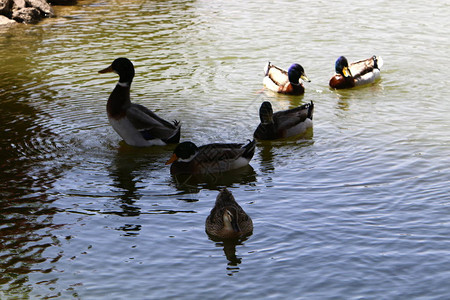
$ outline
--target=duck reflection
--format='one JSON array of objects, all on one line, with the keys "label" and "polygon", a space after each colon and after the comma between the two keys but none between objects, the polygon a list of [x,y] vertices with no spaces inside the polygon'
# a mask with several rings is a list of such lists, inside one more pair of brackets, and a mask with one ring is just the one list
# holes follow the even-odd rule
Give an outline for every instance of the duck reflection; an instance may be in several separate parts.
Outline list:
[{"label": "duck reflection", "polygon": [[242,263],[242,258],[237,256],[236,253],[236,246],[243,245],[243,244],[248,238],[248,237],[237,239],[231,239],[220,241],[214,240],[214,237],[210,236],[209,237],[210,239],[215,242],[216,247],[223,247],[224,254],[228,261],[227,266],[228,275],[232,276],[233,274],[238,272],[240,270],[239,269],[238,265]]},{"label": "duck reflection", "polygon": [[183,193],[199,193],[203,189],[217,190],[221,187],[229,187],[235,184],[248,184],[256,182],[256,173],[252,166],[248,165],[238,169],[220,173],[211,173],[203,175],[199,174],[197,175],[189,175],[185,174],[181,175],[172,175],[172,183],[177,189]]},{"label": "duck reflection", "polygon": [[[113,181],[112,186],[117,199],[120,200],[118,206],[120,209],[111,212],[121,216],[131,217],[129,216],[139,216],[142,212],[142,208],[136,204],[144,195],[139,191],[146,187],[142,184],[143,178],[147,176],[149,172],[155,171],[161,168],[162,159],[167,152],[167,147],[161,147],[164,149],[159,149],[159,147],[151,148],[138,148],[129,146],[125,143],[121,142],[110,168],[109,175]],[[126,223],[116,228],[116,229],[124,232],[124,235],[129,236],[137,235],[141,229],[141,225]]]},{"label": "duck reflection", "polygon": [[303,134],[300,140],[296,137],[274,141],[262,141],[258,142],[259,153],[260,159],[260,171],[264,174],[273,174],[276,166],[282,166],[290,162],[290,158],[295,156],[298,157],[298,150],[304,147],[308,147],[314,144],[313,133],[313,129],[311,128]]},{"label": "duck reflection", "polygon": [[264,99],[268,99],[261,102],[266,101],[271,101],[274,106],[274,109],[278,111],[281,110],[285,110],[294,108],[304,104],[304,95],[295,96],[282,94],[275,94],[271,91],[264,89]]},{"label": "duck reflection", "polygon": [[225,255],[229,262],[228,267],[236,266],[241,263],[241,258],[236,257],[236,246],[241,244],[253,233],[253,224],[252,220],[237,202],[231,192],[224,187],[217,196],[215,204],[205,222],[205,230],[210,239],[216,242],[216,246],[223,247]]},{"label": "duck reflection", "polygon": [[122,211],[118,212],[118,214],[126,216],[135,216],[140,215],[140,207],[136,206],[135,202],[143,196],[139,192],[138,182],[140,181],[136,174],[141,168],[139,162],[140,159],[128,154],[128,153],[124,147],[121,147],[118,152],[112,163],[110,171],[110,176],[113,180],[112,186],[116,188],[116,193],[121,202],[120,207]]},{"label": "duck reflection", "polygon": [[[353,101],[357,101],[366,98],[371,98],[376,95],[383,91],[383,86],[380,84],[374,84],[370,86],[359,87],[353,88],[350,90],[335,90],[337,97],[337,104],[336,102],[337,113],[350,111],[350,106]],[[346,115],[338,115],[339,116],[343,117]],[[370,94],[370,97],[367,95]]]},{"label": "duck reflection", "polygon": [[273,163],[274,161],[274,157],[273,146],[271,142],[264,142],[259,145],[260,150],[259,154],[261,159],[261,171],[264,173],[273,173],[275,168]]}]

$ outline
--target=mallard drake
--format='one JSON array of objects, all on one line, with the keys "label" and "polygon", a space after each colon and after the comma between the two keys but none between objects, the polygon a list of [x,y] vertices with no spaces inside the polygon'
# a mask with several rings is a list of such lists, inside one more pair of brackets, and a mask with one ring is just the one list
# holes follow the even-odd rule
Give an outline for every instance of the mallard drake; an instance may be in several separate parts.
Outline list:
[{"label": "mallard drake", "polygon": [[126,58],[116,58],[110,66],[98,72],[101,73],[116,72],[119,76],[119,80],[109,97],[107,104],[107,113],[109,121],[114,129],[124,140],[128,145],[142,147],[156,145],[165,145],[169,143],[178,143],[180,138],[180,130],[181,126],[178,121],[169,122],[161,118],[147,108],[142,105],[131,103],[130,98],[130,87],[135,74],[134,66],[130,60]]},{"label": "mallard drake", "polygon": [[218,143],[208,144],[198,147],[193,143],[188,141],[180,143],[174,150],[173,154],[166,164],[172,164],[170,169],[171,175],[188,174],[205,174],[223,172],[243,167],[248,165],[254,154],[256,142],[253,140],[247,144],[227,143]]},{"label": "mallard drake", "polygon": [[261,140],[272,140],[294,136],[304,133],[307,129],[313,126],[312,118],[313,118],[314,105],[312,101],[299,107],[274,113],[270,102],[266,101],[261,104],[259,112],[261,121],[254,133],[254,138]]},{"label": "mallard drake", "polygon": [[230,191],[225,188],[217,196],[215,204],[205,222],[205,227],[207,234],[218,238],[227,239],[234,239],[250,235],[253,230],[253,224],[252,220],[245,212],[242,208],[236,201],[234,197]]},{"label": "mallard drake", "polygon": [[338,89],[344,89],[371,83],[380,78],[380,69],[383,63],[381,57],[373,56],[373,57],[363,60],[356,62],[354,62],[349,65],[347,60],[344,56],[340,56],[335,63],[335,70],[336,74],[331,78],[329,84],[331,88]]},{"label": "mallard drake", "polygon": [[264,69],[265,75],[263,82],[264,86],[270,90],[279,93],[294,95],[299,95],[304,94],[305,90],[301,80],[299,79],[303,79],[305,81],[310,82],[302,66],[296,63],[291,65],[287,72],[284,70],[268,62]]}]

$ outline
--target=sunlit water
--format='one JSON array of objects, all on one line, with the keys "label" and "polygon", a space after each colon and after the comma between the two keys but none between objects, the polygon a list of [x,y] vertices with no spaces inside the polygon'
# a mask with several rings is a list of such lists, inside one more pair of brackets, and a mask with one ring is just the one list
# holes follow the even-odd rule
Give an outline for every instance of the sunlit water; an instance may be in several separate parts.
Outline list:
[{"label": "sunlit water", "polygon": [[[400,1],[311,1],[80,1],[78,6],[57,8],[58,17],[33,25],[22,25],[0,30],[1,195],[0,204],[0,299],[54,298],[109,299],[441,299],[450,298],[450,184],[450,106],[448,50],[450,46],[448,23],[450,5],[443,1],[408,3]],[[182,140],[191,140],[199,145],[210,142],[247,142],[259,122],[258,109],[262,101],[271,101],[276,111],[313,101],[315,105],[313,136],[298,140],[259,144],[250,167],[229,174],[190,179],[171,177],[166,162],[174,146],[138,149],[125,145],[107,122],[105,103],[117,80],[117,76],[96,73],[120,56],[128,56],[135,64],[136,76],[132,86],[132,100],[145,105],[167,119],[182,120]],[[227,186],[254,221],[254,234],[237,245],[211,241],[204,232],[204,222],[214,202],[219,187]],[[366,58],[374,54],[384,57],[381,82],[361,88],[337,92],[327,88],[337,56],[346,55],[350,61]],[[293,61],[302,64],[312,82],[306,84],[306,94],[299,97],[277,95],[262,90],[263,65],[269,60],[286,69]]]}]

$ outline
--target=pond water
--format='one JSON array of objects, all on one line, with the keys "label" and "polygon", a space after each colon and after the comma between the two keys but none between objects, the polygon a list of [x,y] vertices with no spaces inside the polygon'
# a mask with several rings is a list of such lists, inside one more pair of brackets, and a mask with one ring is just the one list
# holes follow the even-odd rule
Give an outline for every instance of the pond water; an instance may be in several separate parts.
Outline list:
[{"label": "pond water", "polygon": [[[450,6],[448,2],[360,1],[192,1],[82,0],[75,6],[55,8],[58,16],[35,25],[22,25],[0,29],[1,196],[0,203],[0,299],[6,299],[392,299],[442,299],[450,297],[450,133],[449,26]],[[276,111],[315,101],[314,132],[303,139],[258,144],[251,166],[231,173],[197,178],[173,178],[164,162],[169,158],[174,146],[138,149],[126,145],[109,125],[105,110],[106,101],[117,80],[117,75],[96,73],[122,55],[132,60],[137,70],[131,93],[133,101],[145,105],[165,118],[182,121],[182,140],[190,140],[199,145],[211,142],[247,142],[259,122],[258,109],[262,101],[270,101]],[[210,241],[203,226],[220,188],[226,186],[254,221],[254,235],[236,244]],[[327,88],[337,56],[345,55],[351,62],[377,54],[385,60],[379,82],[353,90],[335,91]],[[310,79],[304,96],[277,95],[262,89],[263,69],[267,61],[286,69],[293,62],[301,63]]]}]

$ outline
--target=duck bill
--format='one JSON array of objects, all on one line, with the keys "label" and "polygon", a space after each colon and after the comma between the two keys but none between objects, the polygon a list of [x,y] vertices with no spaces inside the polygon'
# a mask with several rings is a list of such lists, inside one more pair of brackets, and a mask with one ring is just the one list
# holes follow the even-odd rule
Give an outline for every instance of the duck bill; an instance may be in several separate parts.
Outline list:
[{"label": "duck bill", "polygon": [[311,82],[311,81],[304,73],[303,75],[302,74],[300,78],[304,81],[309,82]]},{"label": "duck bill", "polygon": [[102,73],[100,74],[114,72],[113,67],[112,69],[112,65],[110,65],[110,66],[106,68],[99,71],[98,73]]},{"label": "duck bill", "polygon": [[349,68],[348,67],[344,67],[342,71],[343,71],[343,75],[346,77],[352,77],[352,75]]},{"label": "duck bill", "polygon": [[165,164],[166,165],[167,165],[171,164],[177,160],[178,160],[178,158],[176,154],[174,152],[171,157]]}]

